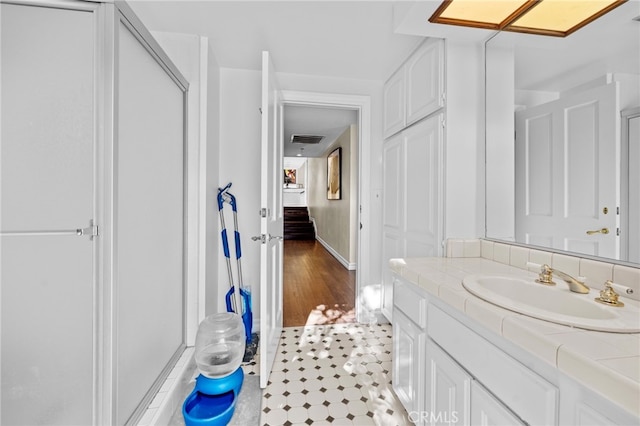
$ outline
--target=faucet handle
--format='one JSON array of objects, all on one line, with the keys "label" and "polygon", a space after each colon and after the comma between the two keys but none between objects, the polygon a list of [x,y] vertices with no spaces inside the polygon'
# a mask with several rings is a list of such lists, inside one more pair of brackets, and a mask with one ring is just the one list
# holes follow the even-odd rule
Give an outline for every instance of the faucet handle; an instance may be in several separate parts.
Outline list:
[{"label": "faucet handle", "polygon": [[541,284],[552,286],[557,284],[553,281],[553,270],[549,265],[545,264],[544,264],[540,266],[539,277],[539,278],[535,280],[537,282]]},{"label": "faucet handle", "polygon": [[600,296],[595,298],[596,301],[603,304],[611,306],[619,307],[623,307],[624,303],[618,300],[619,296],[613,288],[613,283],[610,279],[605,282],[605,288],[600,292]]}]

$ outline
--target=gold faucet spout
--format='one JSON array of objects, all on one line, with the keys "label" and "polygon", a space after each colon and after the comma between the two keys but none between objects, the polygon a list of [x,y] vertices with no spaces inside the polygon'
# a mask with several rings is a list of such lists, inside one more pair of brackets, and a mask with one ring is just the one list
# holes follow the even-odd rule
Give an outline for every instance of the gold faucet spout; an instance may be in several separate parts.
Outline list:
[{"label": "gold faucet spout", "polygon": [[584,294],[589,293],[590,289],[585,283],[580,281],[573,277],[561,271],[552,268],[552,272],[563,279],[569,286],[570,290],[573,292]]},{"label": "gold faucet spout", "polygon": [[579,280],[564,272],[552,268],[548,265],[544,264],[541,268],[538,282],[545,284],[555,284],[552,280],[553,273],[558,276],[569,285],[569,289],[573,292],[584,294],[589,293],[590,289],[585,283]]}]

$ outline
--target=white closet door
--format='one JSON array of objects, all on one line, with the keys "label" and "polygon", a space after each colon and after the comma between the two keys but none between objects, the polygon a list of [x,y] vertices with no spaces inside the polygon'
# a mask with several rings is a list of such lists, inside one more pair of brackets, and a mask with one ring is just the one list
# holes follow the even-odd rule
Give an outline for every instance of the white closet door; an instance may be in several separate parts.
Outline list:
[{"label": "white closet door", "polygon": [[404,222],[405,257],[427,257],[439,255],[442,229],[441,196],[441,167],[440,154],[443,137],[442,130],[442,114],[437,114],[409,128],[403,132],[405,136],[404,163],[403,169],[405,174],[404,191]]},{"label": "white closet door", "polygon": [[57,232],[87,227],[94,216],[94,45],[95,39],[94,16],[93,12],[7,4],[1,4],[1,121],[0,262],[1,322],[0,345],[1,377],[0,423],[6,425],[64,425],[93,423],[94,381],[94,242],[89,237]]}]

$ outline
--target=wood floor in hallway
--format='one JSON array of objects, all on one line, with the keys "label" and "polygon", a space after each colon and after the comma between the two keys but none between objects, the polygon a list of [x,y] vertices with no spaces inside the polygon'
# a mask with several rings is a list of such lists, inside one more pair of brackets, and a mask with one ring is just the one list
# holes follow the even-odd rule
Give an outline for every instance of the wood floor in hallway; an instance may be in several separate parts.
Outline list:
[{"label": "wood floor in hallway", "polygon": [[355,322],[355,271],[349,271],[336,259],[317,241],[284,240],[283,312],[283,323],[284,327]]}]

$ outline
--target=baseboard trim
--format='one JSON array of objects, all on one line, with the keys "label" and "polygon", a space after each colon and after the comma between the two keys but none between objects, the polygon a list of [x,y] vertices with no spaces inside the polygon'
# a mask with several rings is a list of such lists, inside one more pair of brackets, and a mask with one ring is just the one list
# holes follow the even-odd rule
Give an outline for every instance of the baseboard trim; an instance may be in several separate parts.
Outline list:
[{"label": "baseboard trim", "polygon": [[348,270],[356,270],[357,266],[356,263],[350,263],[342,256],[336,251],[326,242],[323,239],[316,235],[316,240],[335,258]]}]

